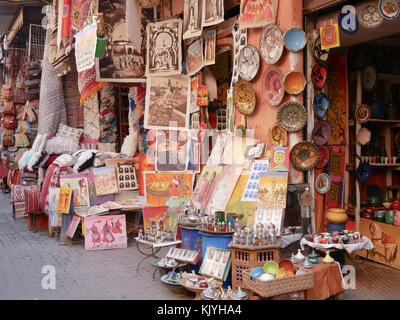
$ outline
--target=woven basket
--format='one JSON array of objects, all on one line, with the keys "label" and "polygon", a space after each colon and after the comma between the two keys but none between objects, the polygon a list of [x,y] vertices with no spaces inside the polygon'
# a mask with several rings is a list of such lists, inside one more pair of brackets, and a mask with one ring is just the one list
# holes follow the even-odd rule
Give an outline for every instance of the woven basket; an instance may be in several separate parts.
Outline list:
[{"label": "woven basket", "polygon": [[250,290],[264,298],[271,297],[292,292],[301,291],[309,289],[314,287],[314,276],[312,272],[307,270],[307,274],[297,275],[291,277],[267,281],[262,281],[249,273],[250,269],[243,271],[243,280],[245,288]]}]

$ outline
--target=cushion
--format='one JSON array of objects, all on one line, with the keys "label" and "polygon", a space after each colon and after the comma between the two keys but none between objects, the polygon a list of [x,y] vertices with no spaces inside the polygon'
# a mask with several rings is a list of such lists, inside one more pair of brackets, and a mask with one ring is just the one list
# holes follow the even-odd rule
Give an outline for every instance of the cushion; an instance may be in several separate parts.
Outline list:
[{"label": "cushion", "polygon": [[99,141],[98,146],[99,153],[100,152],[116,152],[116,143],[100,143]]},{"label": "cushion", "polygon": [[137,134],[135,131],[134,133],[130,133],[129,135],[125,137],[123,144],[121,148],[121,152],[122,154],[131,155],[135,155],[137,150]]},{"label": "cushion", "polygon": [[27,165],[29,171],[32,171],[34,166],[38,164],[42,155],[42,153],[40,152],[34,152],[28,162]]},{"label": "cushion", "polygon": [[74,128],[68,126],[60,123],[59,128],[56,136],[67,137],[71,138],[79,142],[81,136],[83,132],[83,130],[82,129]]},{"label": "cushion", "polygon": [[82,172],[84,170],[92,166],[93,166],[95,157],[97,150],[86,150],[82,151],[79,151],[75,153],[77,157],[77,161],[73,167],[73,172],[76,173]]},{"label": "cushion", "polygon": [[55,159],[53,163],[58,165],[61,167],[71,167],[76,163],[78,159],[69,154],[62,154],[64,155],[60,155],[57,159]]},{"label": "cushion", "polygon": [[20,169],[25,168],[23,167],[27,166],[28,162],[32,155],[33,155],[34,151],[30,150],[26,151],[28,152],[23,153],[23,154],[19,161],[18,160],[18,165]]},{"label": "cushion", "polygon": [[50,154],[63,154],[65,153],[72,154],[79,150],[80,148],[79,142],[76,139],[68,137],[57,136],[53,138],[48,140],[45,149],[46,152]]},{"label": "cushion", "polygon": [[35,190],[40,191],[40,187],[39,185],[35,185],[27,186],[11,184],[11,191],[10,202],[24,202],[25,200],[25,190]]},{"label": "cushion", "polygon": [[25,215],[37,212],[41,211],[40,210],[39,202],[40,198],[40,191],[38,190],[26,190],[24,191],[25,197]]}]

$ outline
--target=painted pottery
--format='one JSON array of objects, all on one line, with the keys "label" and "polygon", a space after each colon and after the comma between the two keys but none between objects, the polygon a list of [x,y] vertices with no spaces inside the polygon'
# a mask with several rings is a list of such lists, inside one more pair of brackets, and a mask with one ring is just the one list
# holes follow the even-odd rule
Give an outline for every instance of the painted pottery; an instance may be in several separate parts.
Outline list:
[{"label": "painted pottery", "polygon": [[378,4],[373,2],[369,2],[362,5],[358,8],[357,15],[358,20],[361,25],[367,28],[376,28],[380,26],[383,22],[384,19],[379,10],[378,5]]},{"label": "painted pottery", "polygon": [[296,132],[300,130],[304,127],[307,122],[307,112],[303,105],[298,104],[297,102],[290,101],[283,104],[279,109],[277,115],[277,120],[279,125],[288,132]]},{"label": "painted pottery", "polygon": [[264,97],[268,103],[272,106],[276,106],[280,104],[285,94],[285,90],[283,84],[283,75],[280,70],[280,69],[274,66],[269,66],[267,70],[266,70],[264,74],[263,89],[263,93]]},{"label": "painted pottery", "polygon": [[317,122],[316,122],[313,129],[312,134],[312,138],[314,143],[319,146],[327,143],[331,134],[331,128],[329,122],[325,120],[321,120]]},{"label": "painted pottery", "polygon": [[395,212],[394,210],[388,210],[387,212],[386,210],[385,221],[388,225],[389,224],[393,225],[394,224],[394,220]]},{"label": "painted pottery", "polygon": [[245,115],[250,115],[254,111],[256,104],[256,96],[252,86],[249,82],[243,80],[239,80],[234,86],[233,91],[233,101],[235,106],[239,111],[241,113]]},{"label": "painted pottery", "polygon": [[323,66],[320,64],[315,64],[312,69],[311,78],[314,87],[320,90],[325,86],[327,77],[327,69]]},{"label": "painted pottery", "polygon": [[260,64],[260,59],[258,51],[256,47],[252,45],[245,45],[241,50],[239,54],[239,72],[240,78],[246,81],[250,81],[254,79],[258,72]]},{"label": "painted pottery", "polygon": [[285,76],[283,82],[284,88],[287,93],[293,95],[297,95],[304,91],[306,84],[306,80],[303,73],[295,71],[289,71]]},{"label": "painted pottery", "polygon": [[329,148],[326,146],[319,146],[319,153],[320,155],[318,163],[314,167],[319,169],[325,167],[329,161],[329,154],[330,156]]},{"label": "painted pottery", "polygon": [[386,19],[390,20],[394,19],[398,17],[400,10],[399,0],[380,0],[378,5],[381,15]]},{"label": "painted pottery", "polygon": [[290,161],[294,168],[298,170],[304,171],[311,170],[318,163],[319,159],[319,149],[315,144],[307,142],[300,142],[293,146],[290,152]]},{"label": "painted pottery", "polygon": [[335,261],[334,260],[330,255],[329,252],[326,252],[326,256],[322,259],[323,262],[329,264]]},{"label": "painted pottery", "polygon": [[400,211],[396,211],[395,213],[394,220],[394,225],[396,226],[400,226]]},{"label": "painted pottery", "polygon": [[297,52],[303,49],[305,46],[307,42],[306,35],[303,30],[302,30],[298,28],[294,27],[285,32],[283,39],[284,44],[286,48],[290,51]]},{"label": "painted pottery", "polygon": [[332,210],[328,209],[327,216],[326,215],[327,220],[333,223],[343,223],[347,221],[348,220],[348,216],[346,212],[347,211],[343,209],[337,210]]},{"label": "painted pottery", "polygon": [[368,122],[371,116],[371,111],[368,105],[364,104],[359,104],[356,109],[355,114],[356,121],[360,123],[364,123]]},{"label": "painted pottery", "polygon": [[264,272],[275,276],[279,269],[279,266],[275,261],[271,260],[269,261],[268,261],[264,264],[263,269]]},{"label": "painted pottery", "polygon": [[369,64],[363,69],[362,74],[362,81],[363,87],[366,91],[371,92],[375,91],[377,87],[378,83],[378,70],[376,66],[372,64]]},{"label": "painted pottery", "polygon": [[321,39],[319,35],[318,38],[314,41],[313,48],[313,52],[316,59],[322,62],[326,62],[328,60],[329,56],[329,49],[325,50],[321,49]]},{"label": "painted pottery", "polygon": [[265,27],[262,32],[260,42],[260,49],[261,55],[264,60],[267,64],[275,64],[280,58],[282,54],[283,50],[283,37],[282,32],[277,25],[270,24]]},{"label": "painted pottery", "polygon": [[328,98],[325,94],[320,92],[321,93],[317,93],[314,97],[313,104],[314,115],[318,117],[318,118],[322,118],[325,117],[327,111],[330,103]]},{"label": "painted pottery", "polygon": [[329,191],[331,184],[331,180],[328,174],[324,173],[323,173],[319,175],[316,180],[316,184],[315,186],[318,193],[323,194],[327,193]]}]

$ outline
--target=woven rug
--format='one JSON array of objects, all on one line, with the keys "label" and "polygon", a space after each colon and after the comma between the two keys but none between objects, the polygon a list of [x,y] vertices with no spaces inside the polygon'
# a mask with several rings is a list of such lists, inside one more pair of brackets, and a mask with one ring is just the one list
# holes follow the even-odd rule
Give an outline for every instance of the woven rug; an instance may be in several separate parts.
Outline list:
[{"label": "woven rug", "polygon": [[97,95],[96,93],[85,100],[83,104],[84,108],[84,130],[85,134],[94,140],[98,140],[100,137],[100,124],[99,103]]},{"label": "woven rug", "polygon": [[129,101],[130,105],[128,119],[129,117],[129,133],[137,132],[138,136],[138,148],[140,153],[146,154],[149,146],[149,143],[147,138],[148,130],[144,129],[144,121],[145,101],[146,91],[145,87],[141,84],[137,84],[129,89]]},{"label": "woven rug", "polygon": [[66,124],[67,120],[63,90],[62,79],[58,77],[56,71],[49,61],[50,41],[50,29],[48,29],[46,33],[46,39],[42,67],[41,88],[40,92],[39,109],[38,129],[38,133],[43,134],[52,135],[56,134],[60,123]]},{"label": "woven rug", "polygon": [[114,89],[112,85],[108,84],[100,90],[100,128],[101,132],[100,137],[100,142],[111,143],[115,143],[117,139],[117,122],[115,106],[115,101],[116,101]]}]

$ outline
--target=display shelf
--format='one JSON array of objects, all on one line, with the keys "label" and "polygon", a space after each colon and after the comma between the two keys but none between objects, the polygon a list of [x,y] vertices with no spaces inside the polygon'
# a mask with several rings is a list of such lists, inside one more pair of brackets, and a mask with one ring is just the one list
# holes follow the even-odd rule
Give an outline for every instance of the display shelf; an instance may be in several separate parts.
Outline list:
[{"label": "display shelf", "polygon": [[[365,123],[370,123],[383,124],[386,126],[394,127],[399,126],[400,128],[400,120],[396,120],[380,119],[370,119]],[[355,119],[349,119],[348,124],[351,128],[352,127],[355,125]]]},{"label": "display shelf", "polygon": [[[374,163],[376,164],[370,163],[370,166],[373,167],[377,167],[393,169],[400,169],[400,163],[392,164],[380,164]],[[346,166],[346,170],[349,171],[353,171],[353,164],[347,164]]]},{"label": "display shelf", "polygon": [[379,73],[379,80],[383,81],[387,81],[388,82],[391,84],[399,84],[400,82],[400,75],[398,74],[391,74]]}]

